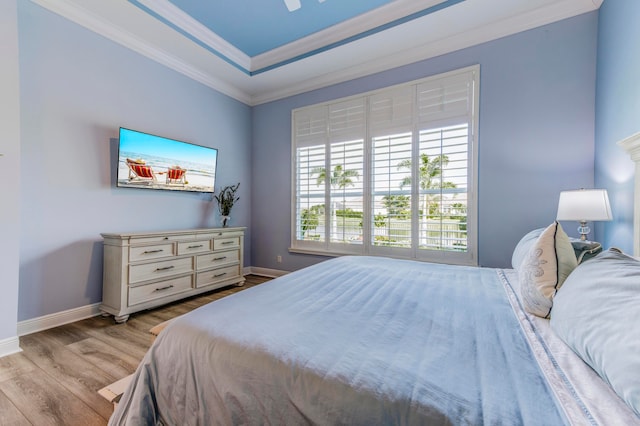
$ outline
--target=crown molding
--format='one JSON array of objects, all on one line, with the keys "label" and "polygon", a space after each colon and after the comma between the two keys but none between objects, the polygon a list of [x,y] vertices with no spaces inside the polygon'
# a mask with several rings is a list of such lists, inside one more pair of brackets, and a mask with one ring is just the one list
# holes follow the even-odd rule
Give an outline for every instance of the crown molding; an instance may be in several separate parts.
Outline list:
[{"label": "crown molding", "polygon": [[157,47],[143,38],[86,9],[73,0],[31,0],[32,2],[53,12],[106,38],[111,40],[190,78],[237,100],[246,104],[251,104],[251,97],[243,90],[216,77],[213,73],[202,70],[185,60]]},{"label": "crown molding", "polygon": [[[266,90],[252,96],[252,105],[257,105],[355,79],[425,60],[531,29],[598,9],[594,3],[602,3],[602,0],[560,0],[542,8],[538,8],[525,13],[490,22],[467,31],[449,34],[441,38],[401,50],[389,55],[360,63],[321,75],[315,75],[308,79],[287,85],[274,86],[276,90]],[[406,24],[407,32],[420,27],[430,17],[427,16]],[[439,18],[446,22],[451,20],[456,11],[448,8],[439,12]],[[390,29],[386,33],[400,32],[400,29]],[[311,63],[317,58],[307,58],[304,60]],[[383,35],[372,35],[372,40]],[[315,65],[311,64],[306,67],[312,69]],[[397,38],[403,38],[401,33]]]},{"label": "crown molding", "polygon": [[[179,17],[171,7],[158,10],[177,22],[173,24],[189,35],[182,33],[128,0],[111,1],[97,0],[30,0],[35,3],[80,25],[211,88],[250,106],[257,105],[410,64],[584,13],[597,9],[603,0],[540,0],[537,7],[527,9],[524,1],[511,8],[512,17],[502,8],[502,18],[494,18],[491,5],[478,1],[466,0],[441,8],[437,14],[428,14],[330,49],[279,65],[270,70],[251,75],[238,67],[247,60],[210,32],[184,16]],[[260,55],[251,59],[251,67],[272,63],[310,48],[323,37],[319,34],[269,52],[269,56]],[[400,6],[399,15],[415,9],[418,2],[424,11],[425,3],[417,0],[397,0],[389,5]],[[383,7],[381,12],[375,10],[365,15],[381,21],[384,17],[376,15],[387,10]],[[212,46],[218,46],[229,58],[222,58],[222,53],[212,53]],[[427,4],[437,7],[447,2],[441,0],[432,0]],[[335,38],[345,37],[348,30],[339,28]],[[211,46],[206,47],[194,38],[204,38]],[[157,4],[148,0],[135,0],[145,4]],[[160,5],[167,6],[167,0],[161,0]],[[364,27],[360,26],[352,31],[362,31]],[[230,58],[237,60],[238,64],[231,63]]]},{"label": "crown molding", "polygon": [[135,3],[139,3],[148,9],[191,36],[192,41],[201,43],[208,48],[211,52],[220,56],[224,59],[228,60],[242,68],[245,72],[249,73],[252,69],[252,59],[227,41],[187,14],[167,0],[129,0]]},{"label": "crown molding", "polygon": [[451,2],[456,3],[463,0],[398,0],[298,40],[256,56],[250,57],[167,0],[129,0],[132,4],[137,4],[154,13],[159,17],[189,35],[194,42],[200,43],[213,53],[227,60],[236,65],[249,74],[262,71],[268,68],[284,64],[296,58],[307,56],[312,52],[319,53],[335,45],[396,21],[423,11],[431,9],[440,4]]},{"label": "crown molding", "polygon": [[308,56],[310,52],[317,52],[325,50],[332,46],[361,35],[410,15],[429,9],[452,0],[397,0],[378,8],[295,41],[253,57],[251,63],[251,71],[255,72],[281,64],[296,58]]}]

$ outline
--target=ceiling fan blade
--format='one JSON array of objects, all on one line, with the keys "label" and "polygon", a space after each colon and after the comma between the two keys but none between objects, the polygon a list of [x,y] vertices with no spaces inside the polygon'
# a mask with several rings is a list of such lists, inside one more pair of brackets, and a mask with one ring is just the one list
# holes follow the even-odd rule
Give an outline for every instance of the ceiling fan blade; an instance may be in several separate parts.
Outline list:
[{"label": "ceiling fan blade", "polygon": [[284,0],[285,3],[287,8],[290,12],[294,11],[300,8],[301,6],[300,0]]}]

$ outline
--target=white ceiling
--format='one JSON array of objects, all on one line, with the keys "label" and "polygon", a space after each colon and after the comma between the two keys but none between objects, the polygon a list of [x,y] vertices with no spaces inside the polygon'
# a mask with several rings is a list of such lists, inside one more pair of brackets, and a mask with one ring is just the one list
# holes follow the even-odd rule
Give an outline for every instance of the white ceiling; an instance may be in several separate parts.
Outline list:
[{"label": "white ceiling", "polygon": [[[302,0],[300,10],[283,13],[275,26],[271,9],[284,7],[284,0],[211,0],[204,4],[212,9],[197,10],[193,4],[203,7],[203,0],[30,0],[114,41],[249,105],[255,105],[393,68],[467,47],[598,9],[603,0],[411,0],[377,1],[374,8],[363,8],[355,15],[354,9],[340,9],[340,3],[347,0],[326,0],[322,3],[310,0]],[[223,13],[230,3],[253,8],[270,8],[255,14],[264,17],[264,23],[233,22],[232,28],[241,29],[251,27],[249,37],[273,37],[270,43],[252,44],[250,38],[238,39],[238,31],[220,28],[229,40],[216,33],[216,23],[211,21],[211,13]],[[309,32],[295,32],[292,24],[286,25],[290,19],[306,22],[310,28],[325,28]],[[242,14],[229,12],[226,18],[247,21]],[[290,36],[282,40],[282,27],[292,28]],[[250,56],[245,52],[263,52]],[[277,41],[275,31],[280,31]]]}]

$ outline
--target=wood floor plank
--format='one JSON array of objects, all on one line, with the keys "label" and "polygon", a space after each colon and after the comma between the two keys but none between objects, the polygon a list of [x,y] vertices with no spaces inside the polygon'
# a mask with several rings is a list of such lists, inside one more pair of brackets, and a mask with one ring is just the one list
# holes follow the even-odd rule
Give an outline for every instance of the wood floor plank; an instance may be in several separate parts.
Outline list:
[{"label": "wood floor plank", "polygon": [[141,360],[148,349],[150,345],[150,337],[148,331],[144,333],[125,323],[126,324],[119,324],[101,330],[89,331],[92,336],[114,347],[123,352],[125,352],[139,360]]},{"label": "wood floor plank", "polygon": [[55,339],[48,335],[35,337],[27,336],[22,344],[28,358],[36,364],[43,371],[58,382],[64,389],[63,393],[71,394],[88,405],[93,407],[99,413],[107,419],[112,413],[112,405],[96,392],[121,377],[111,375],[82,357],[70,350],[65,346],[59,346],[54,343]]},{"label": "wood floor plank", "polygon": [[112,317],[97,316],[41,332],[21,337],[20,342],[23,352],[0,358],[0,425],[105,425],[113,410],[112,404],[98,394],[98,390],[133,371],[152,343],[149,329],[158,324],[183,314],[203,305],[270,280],[264,277],[248,276],[246,286],[220,289],[150,310],[134,313],[125,324],[116,324]]},{"label": "wood floor plank", "polygon": [[76,328],[85,332],[88,330],[97,330],[109,327],[115,324],[112,316],[104,317],[100,315],[92,317],[86,319],[65,325],[65,327],[72,327]]},{"label": "wood floor plank", "polygon": [[37,368],[37,366],[22,352],[0,358],[0,382],[13,378],[19,375],[27,373]]},{"label": "wood floor plank", "polygon": [[0,383],[0,389],[29,422],[34,425],[50,425],[54,426],[67,425],[105,425],[107,420],[69,392],[65,392],[60,388],[59,383],[48,375],[35,371]]},{"label": "wood floor plank", "polygon": [[8,399],[4,393],[0,391],[0,424],[7,426],[31,426],[31,423],[27,419],[15,405]]},{"label": "wood floor plank", "polygon": [[90,337],[85,331],[79,328],[71,327],[57,327],[41,332],[53,339],[54,339],[62,345],[67,345]]},{"label": "wood floor plank", "polygon": [[139,313],[131,317],[127,323],[141,331],[146,333],[152,327],[158,324],[167,320],[175,317],[176,315],[169,311],[164,308],[161,311],[157,310],[147,311],[143,313]]},{"label": "wood floor plank", "polygon": [[83,359],[93,364],[112,377],[118,379],[126,376],[134,372],[140,360],[98,339],[92,337],[66,346],[67,348],[78,355]]}]

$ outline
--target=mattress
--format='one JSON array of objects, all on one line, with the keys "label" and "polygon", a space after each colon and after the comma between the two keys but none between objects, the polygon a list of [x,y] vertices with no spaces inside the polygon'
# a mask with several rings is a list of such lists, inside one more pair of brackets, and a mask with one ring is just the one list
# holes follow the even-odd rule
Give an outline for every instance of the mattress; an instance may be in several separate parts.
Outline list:
[{"label": "mattress", "polygon": [[619,419],[633,425],[639,419],[587,369],[574,368],[570,351],[554,356],[554,350],[563,349],[545,324],[525,314],[519,304],[514,273],[498,269],[444,265],[375,257],[346,257],[329,260],[211,303],[172,321],[151,347],[138,368],[109,423],[113,425],[137,424],[339,424],[360,425],[383,424],[505,424],[515,425],[606,424],[603,420]]}]

